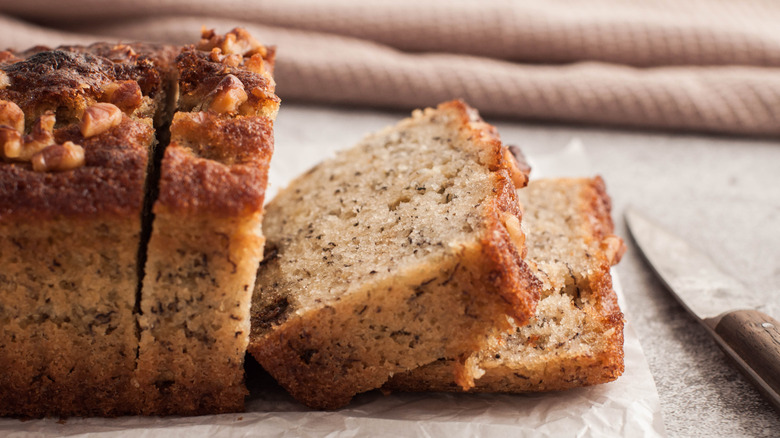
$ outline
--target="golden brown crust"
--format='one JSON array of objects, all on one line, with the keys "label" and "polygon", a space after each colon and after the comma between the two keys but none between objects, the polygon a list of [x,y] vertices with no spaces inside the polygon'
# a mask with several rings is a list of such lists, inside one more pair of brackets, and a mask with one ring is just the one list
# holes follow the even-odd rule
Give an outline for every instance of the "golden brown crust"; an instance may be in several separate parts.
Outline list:
[{"label": "golden brown crust", "polygon": [[493,284],[498,292],[509,305],[507,313],[512,316],[520,323],[527,321],[534,312],[539,295],[541,284],[532,274],[524,259],[527,252],[523,242],[510,237],[501,214],[506,213],[517,218],[519,224],[522,220],[522,212],[515,190],[527,185],[529,168],[520,169],[516,160],[502,142],[495,127],[485,122],[476,111],[461,100],[455,100],[439,105],[439,110],[453,112],[459,116],[461,128],[460,135],[471,139],[479,151],[480,160],[495,174],[493,207],[486,210],[485,220],[488,225],[488,230],[481,242],[485,263],[489,267],[489,276],[484,280]]},{"label": "golden brown crust", "polygon": [[461,125],[464,127],[465,135],[470,136],[480,149],[480,160],[487,165],[491,171],[505,170],[517,189],[525,187],[529,180],[530,167],[520,165],[518,158],[513,156],[510,150],[502,142],[495,127],[485,122],[476,110],[461,100],[457,99],[438,105],[439,110],[452,111],[459,115]]},{"label": "golden brown crust", "polygon": [[[284,325],[277,331],[266,336],[262,342],[251,342],[247,351],[257,359],[262,358],[262,366],[274,376],[292,396],[311,408],[330,410],[341,408],[347,404],[355,394],[355,388],[374,388],[380,386],[386,378],[383,374],[380,378],[370,373],[356,372],[347,368],[351,364],[360,368],[362,360],[356,350],[352,359],[343,364],[335,364],[323,363],[315,354],[324,346],[330,342],[322,327],[312,324],[311,320],[297,318]],[[316,381],[316,385],[311,384],[312,379]]]},{"label": "golden brown crust", "polygon": [[194,113],[178,116],[171,129],[173,140],[166,150],[162,164],[159,199],[155,208],[185,214],[209,214],[217,216],[233,216],[247,214],[261,209],[264,201],[268,167],[273,149],[273,124],[271,120],[257,117],[241,117],[234,119],[224,119],[212,113]]},{"label": "golden brown crust", "polygon": [[[621,330],[620,345],[622,344],[623,315],[619,308],[616,295],[613,290],[610,268],[619,262],[620,257],[625,250],[625,246],[622,239],[614,235],[614,226],[611,215],[611,200],[606,190],[605,182],[599,175],[587,181],[587,188],[583,188],[582,192],[583,216],[587,218],[592,232],[592,240],[588,241],[600,249],[598,256],[600,265],[592,279],[592,293],[598,295],[598,308],[604,318],[610,321],[613,326]],[[620,247],[616,258],[611,257],[607,250],[609,245],[615,241]],[[621,350],[621,364],[622,362],[622,348]]]},{"label": "golden brown crust", "polygon": [[493,285],[498,294],[508,303],[507,313],[520,323],[527,321],[534,314],[536,304],[540,296],[541,283],[532,273],[529,267],[524,260],[526,249],[522,243],[512,239],[505,225],[500,219],[499,213],[509,213],[520,219],[521,215],[518,204],[514,187],[506,178],[496,178],[495,201],[497,211],[493,210],[493,215],[485,218],[488,225],[487,231],[481,240],[483,258],[488,274],[484,281]]},{"label": "golden brown crust", "polygon": [[[574,360],[557,360],[554,366],[545,367],[540,373],[538,369],[515,367],[503,367],[494,369],[477,381],[475,386],[468,391],[474,393],[506,393],[513,394],[558,391],[601,384],[616,380],[624,371],[623,355],[622,351],[623,335],[622,330],[610,339],[617,346],[593,356],[579,356]],[[412,374],[408,373],[396,375],[382,388],[387,391],[412,392],[462,392],[463,388],[452,379],[452,367],[448,360],[442,360],[416,371]]]},{"label": "golden brown crust", "polygon": [[197,113],[177,113],[171,128],[171,136],[172,140],[186,145],[200,157],[210,159],[227,165],[238,164],[253,164],[257,166],[267,166],[273,151],[273,121],[267,118],[259,117],[239,117],[232,119],[226,119],[213,113],[199,112]]},{"label": "golden brown crust", "polygon": [[104,133],[90,138],[84,138],[75,125],[55,131],[55,139],[59,144],[69,141],[82,145],[85,150],[85,166],[68,172],[46,173],[34,172],[29,163],[0,163],[0,219],[4,221],[51,218],[63,216],[88,218],[96,214],[120,216],[140,214],[143,197],[144,178],[148,157],[147,147],[151,144],[154,134],[152,128],[147,124],[134,121],[125,116],[120,124]]}]

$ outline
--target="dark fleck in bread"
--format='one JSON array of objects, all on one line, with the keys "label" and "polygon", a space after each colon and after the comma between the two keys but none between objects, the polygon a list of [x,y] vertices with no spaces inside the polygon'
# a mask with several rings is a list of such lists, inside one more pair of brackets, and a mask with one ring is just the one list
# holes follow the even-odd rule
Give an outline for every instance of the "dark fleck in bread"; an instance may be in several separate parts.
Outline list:
[{"label": "dark fleck in bread", "polygon": [[317,166],[293,182],[267,206],[264,228],[268,239],[267,254],[260,266],[252,306],[252,329],[249,352],[296,398],[311,407],[333,409],[344,405],[357,393],[380,387],[389,377],[444,357],[453,358],[460,384],[470,384],[472,367],[464,362],[470,353],[483,347],[494,330],[509,329],[508,315],[525,322],[533,313],[540,285],[522,259],[525,248],[515,187],[525,185],[526,179],[492,127],[484,123],[472,109],[457,100],[423,111],[416,111],[412,117],[367,138],[354,147]]},{"label": "dark fleck in bread", "polygon": [[242,411],[245,395],[243,363],[249,334],[249,308],[258,265],[263,255],[262,215],[268,168],[273,149],[273,119],[280,103],[273,92],[271,51],[260,45],[242,30],[235,30],[221,37],[207,31],[199,48],[185,48],[177,59],[181,94],[179,109],[170,126],[171,141],[162,159],[158,198],[153,208],[154,218],[141,293],[139,323],[141,334],[137,373],[140,385],[148,394],[145,414],[200,414]]},{"label": "dark fleck in bread", "polygon": [[[610,211],[610,202],[601,177],[591,179],[553,179],[532,181],[527,188],[519,191],[519,196],[524,205],[524,226],[527,231],[528,260],[536,265],[538,276],[545,286],[535,314],[527,324],[516,325],[512,333],[493,338],[492,344],[471,356],[484,373],[476,382],[473,392],[531,392],[559,390],[608,382],[616,379],[623,371],[623,321],[611,283],[610,267],[619,261],[624,248],[622,240],[614,235]],[[461,387],[452,379],[453,361],[442,359],[433,363],[393,377],[384,388],[391,390],[412,391],[461,391]]]}]

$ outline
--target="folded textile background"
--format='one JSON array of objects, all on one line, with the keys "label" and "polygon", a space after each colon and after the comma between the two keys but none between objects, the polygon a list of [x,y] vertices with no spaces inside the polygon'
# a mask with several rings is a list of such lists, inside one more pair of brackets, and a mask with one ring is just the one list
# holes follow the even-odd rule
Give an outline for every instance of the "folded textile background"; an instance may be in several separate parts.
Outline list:
[{"label": "folded textile background", "polygon": [[229,1],[185,0],[120,0],[108,1],[0,0],[0,48],[22,49],[37,44],[54,45],[116,39],[187,43],[196,42],[202,25],[224,32],[239,25],[248,28],[259,41],[278,46],[277,89],[283,100],[409,109],[461,97],[487,115],[507,118],[764,136],[780,136],[780,25],[780,3],[772,0],[713,0],[624,2],[620,0],[434,1],[405,0],[366,2],[353,0]]}]

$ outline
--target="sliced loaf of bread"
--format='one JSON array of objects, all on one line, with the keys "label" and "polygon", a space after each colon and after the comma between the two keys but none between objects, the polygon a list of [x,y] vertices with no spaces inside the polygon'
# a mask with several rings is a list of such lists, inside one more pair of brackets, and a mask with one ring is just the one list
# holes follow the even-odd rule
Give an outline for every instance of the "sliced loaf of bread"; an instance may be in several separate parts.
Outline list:
[{"label": "sliced loaf of bread", "polygon": [[[618,262],[624,249],[623,241],[613,234],[613,226],[610,214],[610,201],[601,177],[590,179],[552,179],[532,181],[527,188],[518,192],[524,206],[524,226],[527,232],[528,259],[544,286],[536,313],[527,324],[517,324],[512,332],[493,338],[490,346],[473,354],[472,359],[484,372],[471,390],[479,392],[533,392],[559,390],[608,382],[616,379],[623,371],[623,320],[611,282],[610,267]],[[393,377],[384,387],[389,390],[412,391],[462,391],[462,387],[451,377],[456,364],[451,360],[442,358],[433,363]]]},{"label": "sliced loaf of bread", "polygon": [[484,347],[494,330],[509,330],[508,315],[523,323],[533,314],[541,286],[523,260],[525,249],[516,187],[524,186],[528,179],[490,125],[483,122],[474,110],[458,100],[416,113],[412,117],[368,137],[357,145],[314,167],[290,184],[267,207],[264,228],[268,241],[253,297],[249,352],[297,399],[310,407],[332,409],[345,405],[355,394],[380,387],[393,374],[413,369],[442,357],[452,358],[459,381],[468,384],[472,377],[467,355]]}]

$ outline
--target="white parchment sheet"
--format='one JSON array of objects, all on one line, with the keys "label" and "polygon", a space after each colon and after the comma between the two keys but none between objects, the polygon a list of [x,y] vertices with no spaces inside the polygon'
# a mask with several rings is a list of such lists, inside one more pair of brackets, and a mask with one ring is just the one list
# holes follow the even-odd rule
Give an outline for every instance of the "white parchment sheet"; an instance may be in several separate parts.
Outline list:
[{"label": "white parchment sheet", "polygon": [[[147,417],[49,419],[23,421],[0,418],[0,436],[15,437],[39,436],[191,437],[244,437],[248,436],[279,437],[447,437],[514,437],[518,436],[551,437],[652,437],[665,435],[657,391],[637,336],[628,320],[625,332],[625,373],[617,381],[598,386],[555,393],[524,395],[472,394],[383,394],[378,391],[360,395],[346,408],[329,412],[312,411],[299,404],[273,383],[263,389],[253,388],[245,413],[195,417]],[[298,174],[331,153],[334,148],[325,146],[316,147],[318,135],[288,125],[277,126],[277,149],[271,172],[272,193]],[[587,176],[588,165],[584,147],[574,139],[566,149],[546,156],[528,157],[534,169],[533,176]],[[375,127],[394,123],[394,118],[378,115],[367,122],[363,119],[351,127],[337,116],[328,116],[333,110],[322,110],[322,114],[315,112],[298,112],[298,119],[320,117],[306,126],[322,126],[325,134],[337,122],[356,132],[341,147],[348,146]],[[614,282],[622,304],[625,299],[616,276]],[[334,144],[332,136],[321,142]]]}]

